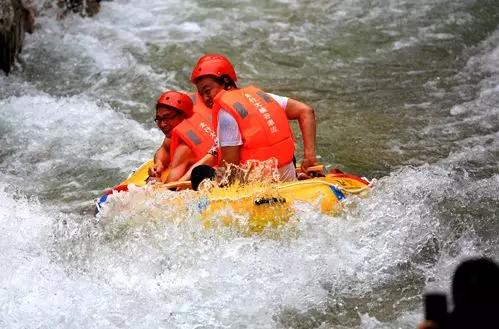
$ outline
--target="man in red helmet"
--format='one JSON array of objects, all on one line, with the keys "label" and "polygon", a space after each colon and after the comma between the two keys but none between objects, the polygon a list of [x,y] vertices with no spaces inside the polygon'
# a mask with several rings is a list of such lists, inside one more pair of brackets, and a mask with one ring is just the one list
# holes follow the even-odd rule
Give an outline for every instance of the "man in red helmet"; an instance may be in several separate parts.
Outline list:
[{"label": "man in red helmet", "polygon": [[233,65],[221,54],[209,54],[201,57],[193,70],[191,78],[204,102],[213,112],[213,125],[217,130],[222,162],[240,164],[252,159],[263,161],[273,157],[277,159],[280,179],[284,181],[296,180],[296,173],[292,162],[294,151],[294,143],[289,125],[286,120],[298,120],[303,139],[304,151],[302,166],[304,170],[316,163],[315,145],[316,127],[314,111],[310,106],[292,99],[264,92],[256,87],[250,86],[243,88],[238,88],[236,84],[237,78]]},{"label": "man in red helmet", "polygon": [[190,178],[185,176],[191,166],[206,155],[216,142],[216,138],[215,134],[211,128],[211,122],[207,121],[206,117],[193,111],[193,104],[191,98],[186,94],[174,91],[169,91],[160,95],[156,104],[156,115],[155,120],[160,130],[164,133],[165,137],[163,143],[156,152],[154,159],[154,165],[149,169],[149,176],[160,180],[164,171],[168,168],[170,169],[166,181],[171,182],[179,180],[181,178],[186,179]]}]

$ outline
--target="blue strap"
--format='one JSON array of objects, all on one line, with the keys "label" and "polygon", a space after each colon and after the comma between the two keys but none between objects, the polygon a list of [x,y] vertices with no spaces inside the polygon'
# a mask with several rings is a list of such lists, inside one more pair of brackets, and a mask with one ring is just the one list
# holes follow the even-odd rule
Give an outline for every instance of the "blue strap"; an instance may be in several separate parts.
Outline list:
[{"label": "blue strap", "polygon": [[341,192],[342,191],[335,186],[331,185],[330,184],[330,188],[339,201],[341,201],[345,199],[345,195]]}]

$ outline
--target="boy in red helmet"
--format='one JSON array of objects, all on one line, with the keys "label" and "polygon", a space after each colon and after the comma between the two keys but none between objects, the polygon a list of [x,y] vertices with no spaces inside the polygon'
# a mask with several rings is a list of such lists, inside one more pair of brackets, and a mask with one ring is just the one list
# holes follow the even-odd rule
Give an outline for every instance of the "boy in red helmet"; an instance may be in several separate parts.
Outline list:
[{"label": "boy in red helmet", "polygon": [[238,88],[236,84],[237,78],[233,65],[221,54],[209,54],[201,57],[198,61],[192,73],[191,80],[195,85],[206,106],[212,109],[213,126],[217,131],[221,155],[221,161],[226,163],[241,164],[253,159],[263,161],[273,157],[277,159],[279,173],[282,181],[296,180],[296,175],[293,163],[294,145],[291,131],[286,120],[298,120],[303,139],[304,151],[302,166],[304,170],[316,163],[315,145],[316,133],[316,127],[314,111],[310,106],[292,99],[267,93],[253,86]]},{"label": "boy in red helmet", "polygon": [[160,180],[164,171],[168,168],[170,169],[166,182],[172,182],[181,179],[188,179],[188,170],[194,163],[204,157],[210,150],[216,142],[216,138],[215,134],[211,128],[211,122],[207,121],[206,117],[193,111],[193,104],[191,98],[187,95],[183,93],[174,91],[169,91],[160,95],[156,104],[156,115],[155,120],[160,130],[164,133],[165,137],[162,144],[155,154],[154,161],[154,165],[149,170],[149,176]]}]

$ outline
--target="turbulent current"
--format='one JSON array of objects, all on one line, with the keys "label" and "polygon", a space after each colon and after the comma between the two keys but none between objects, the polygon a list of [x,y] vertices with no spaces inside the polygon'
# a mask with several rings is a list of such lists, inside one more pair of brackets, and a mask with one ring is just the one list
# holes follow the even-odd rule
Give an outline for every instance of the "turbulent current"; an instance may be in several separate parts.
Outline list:
[{"label": "turbulent current", "polygon": [[[422,293],[433,289],[448,290],[453,271],[460,261],[472,256],[487,256],[499,261],[499,2],[494,0],[260,0],[212,1],[148,0],[102,2],[101,12],[94,18],[71,16],[61,19],[50,1],[38,1],[40,10],[35,33],[27,36],[20,61],[9,76],[0,75],[0,328],[412,328],[422,319]],[[164,89],[193,90],[188,77],[197,58],[206,52],[222,52],[234,62],[241,85],[254,84],[267,91],[303,101],[315,108],[318,125],[317,151],[325,165],[378,180],[368,199],[354,199],[339,216],[326,216],[302,206],[294,216],[292,225],[281,228],[277,235],[246,236],[230,229],[206,229],[188,214],[137,198],[130,198],[126,215],[118,213],[98,223],[93,216],[93,202],[104,189],[121,181],[133,169],[151,156],[163,137],[153,122],[154,101]]]}]

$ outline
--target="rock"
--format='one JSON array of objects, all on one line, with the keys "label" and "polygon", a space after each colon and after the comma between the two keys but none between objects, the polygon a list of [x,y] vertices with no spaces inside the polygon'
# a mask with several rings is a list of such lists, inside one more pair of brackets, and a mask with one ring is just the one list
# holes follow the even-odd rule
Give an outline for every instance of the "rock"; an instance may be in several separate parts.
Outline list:
[{"label": "rock", "polygon": [[[36,9],[32,0],[0,0],[0,67],[8,76],[15,61],[17,55],[21,52],[23,44],[25,32],[32,33],[34,28]],[[58,0],[57,4],[63,10],[62,17],[71,12],[77,13],[83,16],[92,16],[98,13],[100,6],[100,0]]]},{"label": "rock", "polygon": [[71,12],[75,13],[79,13],[80,15],[85,16],[91,17],[98,13],[100,6],[100,0],[58,0],[58,7],[62,8],[63,12],[61,16],[65,16],[67,14]]},{"label": "rock", "polygon": [[0,0],[0,68],[8,75],[15,61],[16,56],[21,52],[24,39],[24,32],[33,33],[35,10],[30,1],[12,0]]}]

